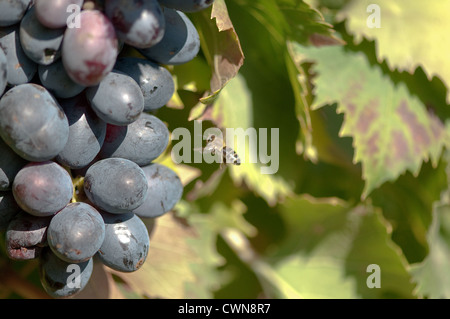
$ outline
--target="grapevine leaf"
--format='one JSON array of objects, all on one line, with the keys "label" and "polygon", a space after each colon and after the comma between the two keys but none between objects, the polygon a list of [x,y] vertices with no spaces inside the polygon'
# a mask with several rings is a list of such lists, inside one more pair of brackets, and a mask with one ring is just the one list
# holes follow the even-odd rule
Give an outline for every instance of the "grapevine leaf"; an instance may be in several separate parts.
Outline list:
[{"label": "grapevine leaf", "polygon": [[[277,201],[292,194],[292,188],[286,180],[276,174],[261,174],[263,166],[251,151],[257,145],[250,145],[250,141],[247,141],[245,145],[234,144],[227,141],[227,144],[235,149],[239,155],[242,162],[240,166],[229,166],[231,176],[237,186],[241,186],[245,183],[249,188],[262,197],[271,205],[275,205]],[[219,127],[230,128],[240,128],[245,132],[252,132],[252,128],[253,119],[252,115],[253,107],[250,93],[243,77],[239,74],[224,89],[213,108],[212,116]],[[278,165],[273,163],[278,159],[273,159],[269,164]],[[271,143],[269,138],[266,143]],[[262,139],[261,135],[256,138]]]},{"label": "grapevine leaf", "polygon": [[[412,73],[418,66],[422,66],[430,79],[434,76],[439,76],[450,89],[450,62],[447,55],[450,49],[450,43],[446,40],[450,23],[447,13],[450,9],[450,0],[433,0],[426,3],[419,1],[399,1],[381,0],[376,2],[378,6],[380,27],[369,27],[377,16],[376,8],[368,6],[375,2],[369,0],[360,1],[351,1],[336,18],[341,19],[347,19],[348,30],[355,35],[357,43],[361,41],[364,37],[371,40],[376,40],[378,58],[380,62],[386,59],[389,66]],[[447,102],[450,102],[450,91],[447,91]]]},{"label": "grapevine leaf", "polygon": [[[352,209],[339,200],[332,198],[318,200],[306,196],[288,199],[279,209],[287,227],[286,239],[273,255],[269,258],[273,273],[284,282],[290,284],[291,288],[304,298],[379,298],[384,297],[393,298],[411,298],[414,286],[410,282],[410,276],[407,271],[407,264],[400,250],[390,239],[391,227],[382,216],[380,211],[369,206],[359,206]],[[379,265],[380,289],[369,288],[367,284],[368,278],[372,273],[368,265]]]},{"label": "grapevine leaf", "polygon": [[450,277],[447,275],[450,268],[450,204],[436,203],[433,210],[433,220],[427,236],[429,247],[429,255],[420,263],[412,265],[411,272],[414,280],[417,284],[417,288],[416,293],[422,297],[435,298],[439,299],[443,298],[447,299],[450,298]]},{"label": "grapevine leaf", "polygon": [[366,183],[363,193],[363,198],[386,181],[392,181],[409,169],[414,175],[419,172],[423,161],[431,160],[436,165],[446,141],[445,126],[438,117],[431,112],[415,97],[410,95],[403,83],[395,85],[378,68],[370,66],[365,56],[360,53],[346,52],[344,48],[336,46],[320,48],[304,48],[296,45],[297,54],[303,55],[304,61],[312,61],[316,63],[314,70],[318,75],[314,81],[316,99],[314,103],[315,108],[338,102],[338,112],[346,114],[340,135],[352,137],[355,150],[354,162],[362,162],[363,176]]},{"label": "grapevine leaf", "polygon": [[200,35],[203,52],[209,64],[212,68],[212,76],[210,84],[210,91],[207,96],[202,98],[201,102],[205,104],[211,104],[229,80],[236,76],[240,68],[244,62],[244,54],[242,51],[239,39],[228,14],[227,7],[224,0],[216,0],[213,4],[211,9],[204,10],[197,14],[192,16],[194,22]]}]

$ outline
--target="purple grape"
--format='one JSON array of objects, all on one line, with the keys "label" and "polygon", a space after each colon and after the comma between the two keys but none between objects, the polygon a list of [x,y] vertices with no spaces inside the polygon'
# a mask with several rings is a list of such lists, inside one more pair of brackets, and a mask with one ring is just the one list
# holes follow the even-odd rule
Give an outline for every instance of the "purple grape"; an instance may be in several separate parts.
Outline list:
[{"label": "purple grape", "polygon": [[148,165],[155,159],[162,154],[168,145],[169,139],[169,130],[161,120],[154,116],[143,112],[138,119],[133,123],[127,126],[117,126],[108,124],[107,129],[107,135],[100,153],[100,158],[111,158],[109,157],[124,158],[130,160],[141,166]]},{"label": "purple grape", "polygon": [[14,198],[12,192],[0,192],[0,232],[2,232],[6,230],[9,224],[14,217],[21,211]]},{"label": "purple grape", "polygon": [[0,0],[0,27],[10,26],[19,23],[23,16],[27,10],[31,0]]},{"label": "purple grape", "polygon": [[81,93],[85,88],[85,86],[80,85],[72,80],[68,75],[64,67],[61,59],[58,60],[49,65],[39,65],[38,70],[39,78],[43,86],[56,97],[65,99],[74,97]]},{"label": "purple grape", "polygon": [[35,8],[33,5],[28,11],[23,18],[20,24],[20,42],[25,53],[30,59],[39,64],[48,65],[59,59],[61,55],[61,46],[65,29],[64,28],[56,29],[51,29],[42,25],[37,18]]},{"label": "purple grape", "polygon": [[115,270],[123,272],[132,272],[138,270],[144,263],[147,257],[150,243],[148,231],[145,225],[139,217],[132,213],[117,215],[101,212],[105,223],[105,238],[102,245],[99,250],[97,255],[102,262],[107,266]]},{"label": "purple grape", "polygon": [[69,133],[69,128],[68,121],[63,111],[52,95],[44,87],[30,83],[16,86],[6,92],[0,100],[0,135],[7,144],[18,154],[25,159],[31,161],[46,161],[51,159],[61,152],[67,142]]},{"label": "purple grape", "polygon": [[125,159],[113,158],[109,158],[94,163],[88,170],[84,179],[84,190],[89,200],[97,207],[110,213],[117,214],[126,213],[140,206],[144,201],[147,193],[148,185],[145,175],[141,168],[133,162]]},{"label": "purple grape", "polygon": [[137,215],[144,218],[155,218],[160,216],[173,209],[177,202],[181,199],[183,192],[183,186],[178,175],[174,171],[167,167],[158,163],[154,163],[142,168],[146,176],[148,184],[147,198],[142,205],[133,211]]},{"label": "purple grape", "polygon": [[134,57],[124,57],[118,59],[114,68],[127,74],[133,78],[137,82],[140,87],[144,97],[144,111],[156,110],[167,104],[173,95],[175,90],[174,82],[171,73],[165,68],[148,60]]},{"label": "purple grape", "polygon": [[95,113],[103,120],[108,123],[116,125],[127,125],[133,123],[143,111],[144,107],[144,99],[139,86],[131,77],[120,71],[113,70],[102,80],[98,86],[90,87],[86,89],[86,95]]},{"label": "purple grape", "polygon": [[164,34],[165,26],[165,20],[160,6],[157,0],[105,0],[105,13],[114,25],[118,37],[126,43],[134,47],[143,48],[147,48],[153,46],[161,40]]},{"label": "purple grape", "polygon": [[3,50],[6,56],[7,62],[7,81],[9,85],[13,86],[28,83],[33,78],[37,71],[37,64],[27,57],[21,45],[19,35],[19,29],[20,25],[15,25],[13,26],[4,28],[0,28],[0,46]]},{"label": "purple grape", "polygon": [[203,10],[210,6],[213,2],[215,0],[158,0],[160,4],[168,8],[170,8],[178,10],[185,12],[194,12]]},{"label": "purple grape", "polygon": [[105,225],[102,217],[98,211],[88,204],[81,202],[69,204],[53,217],[48,228],[48,245],[59,258],[67,262],[78,263],[86,261],[92,257],[98,250],[101,246],[103,242],[105,234]]},{"label": "purple grape", "polygon": [[166,23],[166,30],[163,39],[155,45],[149,48],[142,49],[138,49],[139,52],[147,58],[158,63],[168,65],[174,65],[187,63],[197,56],[200,48],[200,42],[199,35],[195,27],[186,15],[182,12],[166,8],[164,11],[164,15]]},{"label": "purple grape", "polygon": [[78,169],[86,166],[95,159],[101,148],[106,134],[106,123],[98,118],[90,106],[84,94],[82,94],[74,98],[60,101],[63,109],[69,121],[69,137],[65,147],[56,158],[58,162],[72,169]]},{"label": "purple grape", "polygon": [[81,9],[84,1],[82,0],[35,0],[35,5],[37,17],[42,24],[48,28],[53,28],[55,29],[65,27],[67,26],[67,22],[75,12],[71,11],[69,5],[75,5]]},{"label": "purple grape", "polygon": [[[84,289],[89,281],[93,271],[93,260],[92,258],[84,262],[75,264],[66,262],[57,257],[50,248],[44,248],[39,259],[39,272],[41,283],[45,291],[51,296],[55,298],[67,298],[75,295]],[[75,273],[78,269],[79,274]]]},{"label": "purple grape", "polygon": [[13,183],[13,192],[15,200],[22,209],[30,214],[37,216],[50,216],[56,213],[65,207],[70,201],[73,195],[73,187],[72,180],[68,172],[55,162],[47,161],[49,162],[30,163],[20,170],[16,176]]},{"label": "purple grape", "polygon": [[6,239],[7,253],[10,258],[16,260],[27,260],[37,258],[41,251],[41,249],[47,245],[47,229],[51,219],[51,217],[41,217],[33,216],[25,212],[21,211],[16,216],[9,224],[6,233]]},{"label": "purple grape", "polygon": [[62,48],[62,59],[66,70],[69,76],[76,82],[81,85],[88,86],[93,86],[99,84],[102,79],[111,71],[115,63],[118,53],[118,42],[113,25],[104,14],[96,10],[85,10],[80,13],[80,28],[67,28],[64,37]]}]

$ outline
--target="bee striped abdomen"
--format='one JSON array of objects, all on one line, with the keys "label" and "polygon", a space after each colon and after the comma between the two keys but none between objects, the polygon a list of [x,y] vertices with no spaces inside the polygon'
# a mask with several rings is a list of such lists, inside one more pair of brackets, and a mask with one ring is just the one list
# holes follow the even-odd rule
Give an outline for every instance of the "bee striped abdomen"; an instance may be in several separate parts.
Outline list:
[{"label": "bee striped abdomen", "polygon": [[225,163],[232,163],[235,165],[239,165],[241,164],[240,159],[238,155],[232,148],[225,146],[224,146],[222,150],[223,158]]}]

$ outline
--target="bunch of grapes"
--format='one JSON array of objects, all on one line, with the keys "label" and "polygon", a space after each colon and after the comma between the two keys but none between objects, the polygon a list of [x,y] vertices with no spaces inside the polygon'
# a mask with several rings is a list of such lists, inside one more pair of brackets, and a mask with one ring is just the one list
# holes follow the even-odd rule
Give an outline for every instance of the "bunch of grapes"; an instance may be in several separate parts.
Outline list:
[{"label": "bunch of grapes", "polygon": [[[41,282],[48,294],[54,297],[71,297],[85,287],[92,273],[94,259],[117,271],[132,272],[140,268],[147,258],[150,241],[144,218],[156,218],[171,210],[182,196],[183,188],[178,175],[169,168],[153,161],[165,151],[169,142],[169,131],[165,124],[153,114],[170,100],[174,92],[174,81],[166,66],[187,63],[198,54],[200,45],[198,32],[185,13],[202,10],[211,5],[212,0],[114,0],[94,1],[72,0],[0,0],[0,201],[0,231],[5,233],[7,255],[14,260],[28,260],[38,258]],[[122,54],[125,48],[139,53],[132,56]],[[77,280],[73,280],[74,270],[78,270]]]}]

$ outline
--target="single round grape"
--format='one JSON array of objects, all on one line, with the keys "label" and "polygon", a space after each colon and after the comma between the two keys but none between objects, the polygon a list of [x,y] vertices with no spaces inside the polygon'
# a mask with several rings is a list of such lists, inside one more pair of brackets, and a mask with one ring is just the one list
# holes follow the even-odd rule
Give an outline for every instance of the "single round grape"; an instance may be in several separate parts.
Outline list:
[{"label": "single round grape", "polygon": [[120,71],[113,70],[102,80],[98,86],[93,86],[86,89],[86,95],[95,113],[103,120],[108,123],[116,125],[127,125],[133,123],[143,111],[144,107],[144,99],[139,86],[131,77]]},{"label": "single round grape", "polygon": [[13,181],[16,175],[16,174],[29,162],[22,158],[16,153],[0,138],[0,191],[4,191],[11,190]]},{"label": "single round grape", "polygon": [[81,85],[88,86],[93,86],[99,84],[102,79],[111,71],[115,63],[118,53],[118,42],[114,28],[112,24],[104,14],[97,10],[85,10],[80,13],[80,28],[67,28],[64,36],[62,48],[62,59],[66,70],[69,76],[76,82]]},{"label": "single round grape", "polygon": [[156,110],[167,104],[173,95],[175,90],[175,87],[172,75],[167,69],[155,63],[148,60],[134,57],[122,57],[118,59],[114,68],[127,74],[137,82],[141,89],[144,99],[144,111]]},{"label": "single round grape", "polygon": [[50,216],[56,213],[65,207],[70,201],[73,195],[73,187],[72,180],[68,172],[55,162],[48,161],[46,162],[33,162],[28,164],[18,172],[14,180],[12,190],[16,201],[21,208],[30,214],[37,216]]},{"label": "single round grape", "polygon": [[88,283],[93,271],[93,260],[92,258],[84,262],[75,264],[66,262],[57,257],[49,247],[43,250],[39,260],[39,272],[41,283],[45,291],[51,296],[55,298],[67,298],[75,295],[84,289]]},{"label": "single round grape", "polygon": [[68,121],[63,111],[56,100],[46,89],[39,85],[29,83],[16,86],[6,92],[0,100],[0,135],[7,144],[18,154],[25,159],[31,161],[46,161],[51,159],[61,152],[67,142],[69,134],[69,128]]},{"label": "single round grape", "polygon": [[14,217],[21,211],[14,198],[12,192],[0,192],[0,232],[2,232],[6,230],[9,224]]},{"label": "single round grape", "polygon": [[89,200],[97,207],[110,213],[119,214],[126,213],[140,206],[144,201],[147,193],[148,185],[145,175],[141,168],[133,162],[125,159],[115,158],[110,158],[98,161],[91,166],[86,173],[84,181],[84,190]]},{"label": "single round grape", "polygon": [[7,227],[6,236],[6,244],[8,257],[14,260],[26,260],[33,259],[38,257],[43,247],[47,246],[47,231],[51,218],[52,217],[41,217],[33,216],[25,212],[21,211],[12,220]]},{"label": "single round grape", "polygon": [[168,8],[170,8],[178,10],[185,12],[195,12],[203,10],[210,6],[212,4],[214,0],[158,0],[160,4]]},{"label": "single round grape", "polygon": [[170,65],[174,65],[187,63],[197,56],[200,48],[200,41],[198,32],[193,24],[183,12],[167,8],[164,11],[164,15],[166,23],[166,30],[163,39],[155,45],[149,48],[142,49],[138,49],[139,52],[147,58],[161,64]]},{"label": "single round grape", "polygon": [[154,116],[143,112],[136,121],[127,126],[117,126],[108,124],[107,129],[107,134],[100,153],[100,158],[108,158],[112,157],[123,158],[130,160],[141,166],[148,165],[155,159],[162,154],[168,145],[169,139],[169,130],[161,120]]},{"label": "single round grape", "polygon": [[35,0],[36,15],[41,24],[49,28],[62,28],[68,25],[68,20],[72,21],[71,17],[79,11],[76,10],[81,10],[84,0]]},{"label": "single round grape", "polygon": [[106,123],[99,118],[94,112],[90,106],[84,94],[71,99],[61,100],[61,105],[69,121],[69,137],[65,147],[56,158],[58,162],[72,169],[79,169],[88,165],[97,155],[102,147],[106,132]]},{"label": "single round grape", "polygon": [[48,65],[59,59],[61,55],[61,46],[65,29],[64,28],[54,29],[47,28],[41,24],[37,18],[36,13],[35,6],[32,6],[27,12],[21,21],[20,26],[20,42],[25,53],[30,59],[39,64]]},{"label": "single round grape", "polygon": [[32,0],[0,0],[0,27],[10,26],[16,24],[20,21],[27,10],[31,1]]},{"label": "single round grape", "polygon": [[93,257],[102,244],[105,236],[105,225],[99,212],[91,206],[82,202],[70,203],[53,217],[48,228],[47,238],[49,246],[58,257],[67,262],[78,263],[83,262]]},{"label": "single round grape", "polygon": [[39,65],[38,70],[39,78],[43,86],[56,97],[65,99],[74,97],[81,93],[86,87],[73,81],[68,75],[64,68],[63,63],[61,59],[60,59],[49,65]]},{"label": "single round grape", "polygon": [[21,45],[19,35],[19,24],[10,27],[0,28],[0,46],[3,50],[6,56],[7,62],[7,83],[12,86],[23,84],[30,82],[36,73],[37,71],[37,64],[30,59],[25,53]]},{"label": "single round grape", "polygon": [[101,212],[105,223],[105,238],[103,243],[99,250],[97,255],[102,262],[107,266],[115,270],[123,272],[133,272],[139,269],[144,263],[147,257],[150,243],[148,231],[145,225],[139,217],[132,213],[117,215]]},{"label": "single round grape", "polygon": [[105,0],[105,13],[114,25],[118,37],[127,44],[134,47],[147,48],[159,42],[163,38],[165,27],[165,20],[160,6],[157,0]]},{"label": "single round grape", "polygon": [[182,196],[183,192],[183,186],[178,175],[171,169],[163,165],[156,163],[154,163],[142,168],[146,176],[148,184],[147,198],[142,205],[132,212],[143,218],[153,218],[158,217],[173,209]]}]

